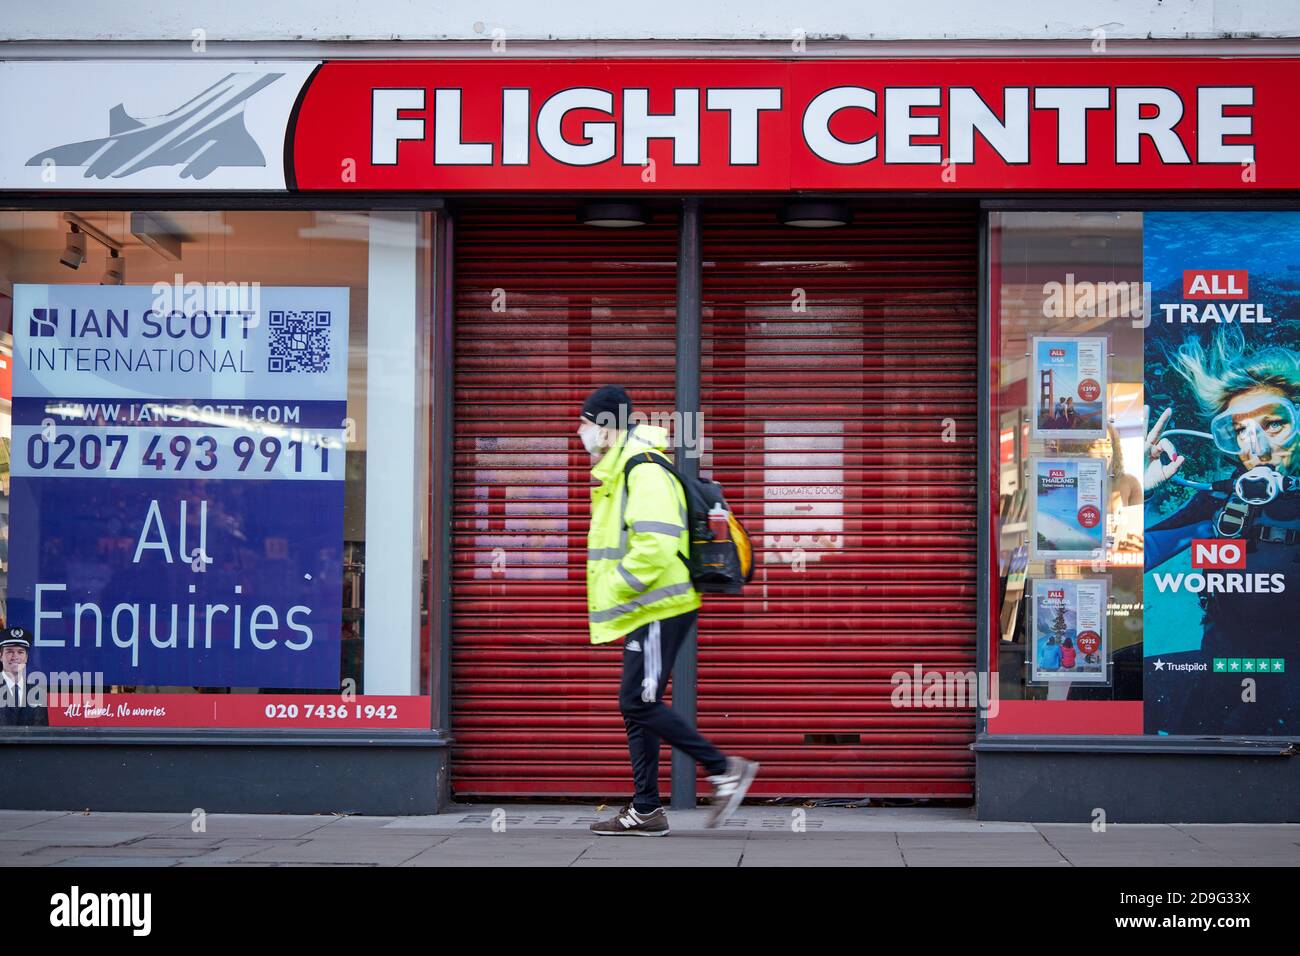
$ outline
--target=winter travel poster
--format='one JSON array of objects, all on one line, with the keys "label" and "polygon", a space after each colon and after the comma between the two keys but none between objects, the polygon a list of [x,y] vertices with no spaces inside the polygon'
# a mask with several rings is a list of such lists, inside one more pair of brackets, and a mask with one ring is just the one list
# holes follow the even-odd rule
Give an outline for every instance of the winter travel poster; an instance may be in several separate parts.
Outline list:
[{"label": "winter travel poster", "polygon": [[1108,680],[1107,662],[1109,655],[1106,640],[1106,585],[1104,580],[1038,579],[1033,582],[1033,626],[1030,650],[1031,667],[1030,682],[1047,683],[1061,682],[1107,684]]},{"label": "winter travel poster", "polygon": [[1106,339],[1102,337],[1033,337],[1031,351],[1033,373],[1029,382],[1032,406],[1032,434],[1034,438],[1069,439],[1085,439],[1100,438],[1106,435],[1105,407],[1107,390],[1106,371]]},{"label": "winter travel poster", "polygon": [[1030,528],[1031,556],[1037,560],[1095,557],[1104,550],[1105,510],[1105,460],[1091,458],[1032,458],[1030,464],[1031,509]]}]

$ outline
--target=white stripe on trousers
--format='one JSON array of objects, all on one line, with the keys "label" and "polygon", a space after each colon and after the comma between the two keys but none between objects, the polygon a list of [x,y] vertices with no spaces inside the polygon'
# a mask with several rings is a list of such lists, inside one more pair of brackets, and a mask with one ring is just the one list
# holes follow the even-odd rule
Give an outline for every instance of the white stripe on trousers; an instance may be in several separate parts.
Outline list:
[{"label": "white stripe on trousers", "polygon": [[644,702],[650,703],[656,701],[661,662],[660,621],[656,620],[650,623],[647,635],[643,648],[643,681],[642,698]]}]

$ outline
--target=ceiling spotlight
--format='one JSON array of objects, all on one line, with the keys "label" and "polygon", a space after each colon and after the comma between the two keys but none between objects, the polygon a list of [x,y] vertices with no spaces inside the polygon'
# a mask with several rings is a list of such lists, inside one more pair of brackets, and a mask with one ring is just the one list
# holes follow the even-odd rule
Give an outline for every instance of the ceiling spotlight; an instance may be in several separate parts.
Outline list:
[{"label": "ceiling spotlight", "polygon": [[826,228],[847,225],[853,221],[852,211],[843,204],[832,202],[819,202],[797,201],[787,203],[782,210],[780,219],[785,225],[806,228]]},{"label": "ceiling spotlight", "polygon": [[578,220],[584,224],[612,228],[624,228],[644,225],[650,221],[650,215],[643,206],[637,203],[602,202],[585,204],[578,210]]},{"label": "ceiling spotlight", "polygon": [[192,237],[168,218],[165,214],[144,212],[131,212],[131,232],[142,243],[167,260],[177,262],[181,261],[183,243],[193,241]]},{"label": "ceiling spotlight", "polygon": [[85,236],[76,224],[70,226],[70,231],[65,240],[65,246],[59,260],[62,264],[74,270],[78,269],[85,259],[86,253],[86,241]]},{"label": "ceiling spotlight", "polygon": [[110,249],[109,256],[106,260],[104,273],[100,281],[101,285],[124,285],[126,261],[116,249]]}]

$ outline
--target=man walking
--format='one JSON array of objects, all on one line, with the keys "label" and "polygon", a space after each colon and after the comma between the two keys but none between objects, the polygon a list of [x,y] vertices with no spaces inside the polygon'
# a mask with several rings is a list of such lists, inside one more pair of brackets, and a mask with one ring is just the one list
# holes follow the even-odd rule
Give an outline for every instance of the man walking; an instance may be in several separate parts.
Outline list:
[{"label": "man walking", "polygon": [[683,557],[689,553],[686,498],[682,486],[670,472],[651,461],[624,472],[633,456],[648,456],[666,463],[667,430],[656,426],[630,423],[632,403],[622,386],[600,386],[585,400],[577,433],[593,461],[592,517],[588,536],[587,591],[591,643],[602,644],[624,638],[620,706],[627,734],[635,785],[634,799],[613,818],[593,824],[590,830],[600,835],[665,836],[670,828],[658,792],[659,747],[662,740],[690,755],[707,769],[714,791],[706,826],[717,827],[740,805],[760,765],[740,757],[724,755],[681,716],[662,702],[679,648],[694,635],[701,598],[693,586]]}]

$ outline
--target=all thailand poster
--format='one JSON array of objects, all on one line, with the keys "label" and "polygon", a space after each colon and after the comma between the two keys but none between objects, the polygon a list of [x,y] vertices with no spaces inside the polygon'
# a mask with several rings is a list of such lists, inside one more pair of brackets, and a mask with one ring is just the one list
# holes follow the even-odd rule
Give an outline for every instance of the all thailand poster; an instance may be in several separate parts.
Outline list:
[{"label": "all thailand poster", "polygon": [[1030,526],[1031,555],[1035,560],[1096,557],[1104,550],[1106,463],[1102,459],[1082,458],[1032,458],[1030,464],[1031,511]]}]

